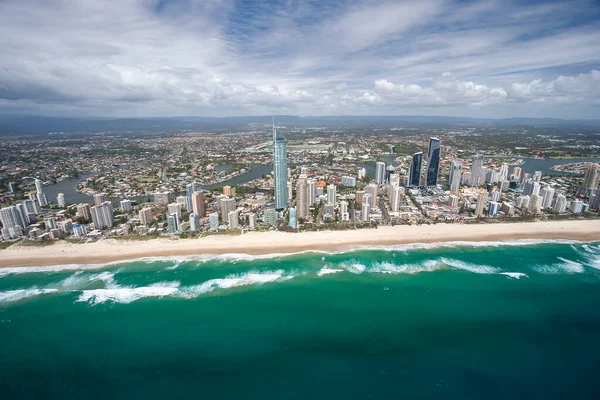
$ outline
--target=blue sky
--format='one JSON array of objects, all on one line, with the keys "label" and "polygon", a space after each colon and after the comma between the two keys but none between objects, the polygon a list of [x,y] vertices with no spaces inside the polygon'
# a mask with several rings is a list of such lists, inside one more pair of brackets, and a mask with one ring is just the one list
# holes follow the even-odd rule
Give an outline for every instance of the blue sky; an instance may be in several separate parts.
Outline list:
[{"label": "blue sky", "polygon": [[1,0],[0,11],[0,113],[75,116],[211,116],[284,114],[307,115],[439,115],[502,118],[525,117],[600,118],[600,1],[594,0],[544,1],[488,0],[479,1],[425,0],[413,1],[297,0],[233,1],[225,0],[37,0]]}]

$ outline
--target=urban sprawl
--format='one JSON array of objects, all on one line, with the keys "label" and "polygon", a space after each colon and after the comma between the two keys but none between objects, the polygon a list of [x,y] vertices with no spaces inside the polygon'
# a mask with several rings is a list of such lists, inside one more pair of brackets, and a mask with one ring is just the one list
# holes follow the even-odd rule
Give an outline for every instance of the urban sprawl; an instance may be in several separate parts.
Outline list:
[{"label": "urban sprawl", "polygon": [[[5,242],[40,242],[63,239],[79,242],[112,237],[151,237],[159,235],[177,238],[273,229],[292,232],[319,230],[374,228],[381,224],[402,225],[441,223],[487,223],[559,218],[597,217],[600,206],[600,166],[593,162],[563,163],[551,169],[560,175],[522,171],[524,157],[542,158],[578,155],[594,147],[575,142],[569,136],[529,135],[524,146],[520,146],[515,134],[508,136],[506,147],[498,143],[502,135],[488,134],[485,145],[476,140],[486,136],[471,130],[403,130],[401,136],[392,131],[357,133],[323,129],[287,129],[292,139],[286,139],[274,126],[269,134],[265,125],[254,126],[244,132],[222,133],[183,133],[170,136],[151,137],[99,135],[6,140],[1,147],[5,155],[0,171],[2,184],[0,217],[2,238]],[[53,184],[88,174],[76,182],[76,193],[87,196],[91,202],[73,202],[65,192],[49,198],[47,191]],[[543,148],[556,147],[545,154],[535,147]]]}]

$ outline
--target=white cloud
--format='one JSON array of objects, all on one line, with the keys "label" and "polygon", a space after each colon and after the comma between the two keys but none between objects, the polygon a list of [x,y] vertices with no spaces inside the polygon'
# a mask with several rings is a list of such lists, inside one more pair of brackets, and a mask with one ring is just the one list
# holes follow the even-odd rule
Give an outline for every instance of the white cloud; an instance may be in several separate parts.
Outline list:
[{"label": "white cloud", "polygon": [[[349,113],[397,113],[400,106],[419,113],[433,110],[461,115],[475,110],[493,117],[500,107],[522,113],[531,110],[537,114],[597,117],[600,59],[599,25],[591,17],[600,17],[600,5],[582,0],[574,5],[566,0],[538,5],[520,6],[500,1],[478,1],[467,3],[448,0],[409,2],[340,0],[329,2],[301,2],[261,3],[251,7],[231,1],[184,0],[163,3],[152,0],[122,0],[118,8],[92,0],[68,1],[21,0],[0,2],[0,107],[5,112],[52,113],[99,115],[195,115],[266,114],[285,110],[298,114]],[[532,107],[542,102],[548,109]],[[569,18],[580,23],[565,24]]]}]

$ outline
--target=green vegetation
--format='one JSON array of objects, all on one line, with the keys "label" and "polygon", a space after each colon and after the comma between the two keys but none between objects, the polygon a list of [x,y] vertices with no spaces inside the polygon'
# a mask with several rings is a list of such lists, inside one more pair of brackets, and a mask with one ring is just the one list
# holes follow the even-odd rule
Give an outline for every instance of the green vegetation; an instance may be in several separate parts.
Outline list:
[{"label": "green vegetation", "polygon": [[9,247],[15,243],[13,242],[6,242],[2,241],[4,242],[0,242],[0,250],[3,249],[5,249]]}]

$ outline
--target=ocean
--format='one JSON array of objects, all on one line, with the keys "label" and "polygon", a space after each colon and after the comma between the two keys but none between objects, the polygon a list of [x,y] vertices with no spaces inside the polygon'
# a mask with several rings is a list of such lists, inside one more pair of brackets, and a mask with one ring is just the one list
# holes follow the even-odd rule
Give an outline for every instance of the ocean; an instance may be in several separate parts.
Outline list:
[{"label": "ocean", "polygon": [[0,399],[160,399],[183,398],[222,399],[516,399],[600,398],[600,244],[564,241],[518,241],[506,242],[423,244],[362,248],[340,253],[315,252],[262,256],[233,255],[141,259],[106,265],[68,265],[33,268],[8,268],[0,270]]}]

